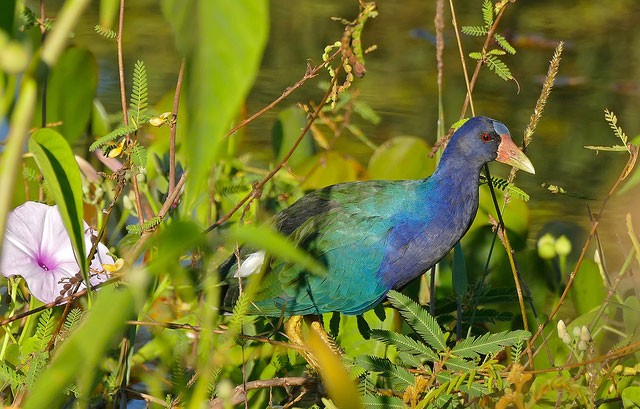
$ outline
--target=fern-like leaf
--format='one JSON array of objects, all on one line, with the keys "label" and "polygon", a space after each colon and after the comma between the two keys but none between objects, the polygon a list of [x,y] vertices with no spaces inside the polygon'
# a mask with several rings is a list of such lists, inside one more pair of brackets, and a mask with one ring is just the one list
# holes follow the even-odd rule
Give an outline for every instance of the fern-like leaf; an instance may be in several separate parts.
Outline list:
[{"label": "fern-like leaf", "polygon": [[14,395],[18,388],[22,387],[25,382],[25,376],[8,365],[4,362],[0,362],[0,384],[5,385],[9,385],[14,393]]},{"label": "fern-like leaf", "polygon": [[105,38],[110,39],[114,39],[116,38],[117,34],[114,30],[103,27],[99,25],[95,25],[94,27],[94,31],[98,34]]},{"label": "fern-like leaf", "polygon": [[90,151],[94,151],[97,149],[102,147],[108,143],[121,137],[128,134],[135,132],[138,128],[137,126],[133,125],[128,125],[130,126],[125,126],[117,128],[105,135],[100,138],[96,141],[91,144],[89,148]]},{"label": "fern-like leaf", "polygon": [[64,327],[65,331],[71,331],[76,328],[79,323],[81,319],[83,314],[81,309],[79,308],[73,308],[69,313],[66,318],[64,323]]},{"label": "fern-like leaf", "polygon": [[506,38],[499,34],[495,33],[494,38],[498,44],[503,50],[512,55],[516,53],[516,51],[514,47],[510,44]]},{"label": "fern-like leaf", "polygon": [[531,335],[528,331],[520,330],[514,331],[504,331],[496,334],[486,333],[478,337],[470,337],[463,340],[452,349],[452,353],[459,357],[472,358],[476,358],[482,355],[494,355],[500,351],[505,347],[514,345],[528,339]]},{"label": "fern-like leaf", "polygon": [[[507,191],[512,194],[519,196],[525,202],[529,201],[530,197],[527,193],[513,184],[509,182],[505,179],[497,177],[491,177],[491,181],[493,186],[498,189],[502,191]],[[486,179],[483,174],[482,179],[486,184]]]},{"label": "fern-like leaf", "polygon": [[452,371],[457,372],[468,372],[479,369],[479,366],[472,361],[459,358],[455,357],[449,357],[445,362],[446,368]]},{"label": "fern-like leaf", "polygon": [[493,25],[494,19],[493,6],[492,2],[488,0],[484,0],[482,7],[483,22],[487,28],[491,27]]},{"label": "fern-like leaf", "polygon": [[38,351],[44,351],[47,347],[52,337],[53,332],[55,324],[54,319],[52,315],[52,309],[46,309],[40,314],[36,331],[35,336],[36,341],[37,339]]},{"label": "fern-like leaf", "polygon": [[445,350],[446,346],[445,336],[434,317],[430,315],[427,311],[414,301],[408,297],[396,291],[391,291],[388,295],[389,300],[405,319],[410,326],[434,349],[439,352]]},{"label": "fern-like leaf", "polygon": [[469,52],[469,57],[475,60],[479,60],[483,59],[483,57],[482,53],[478,52],[471,52],[470,54]]},{"label": "fern-like leaf", "polygon": [[512,79],[513,79],[512,75],[509,69],[504,62],[503,63],[500,59],[493,55],[485,55],[485,61],[488,67],[493,71],[501,78],[506,81]]},{"label": "fern-like leaf", "polygon": [[355,112],[362,118],[370,123],[374,125],[378,125],[382,119],[380,117],[370,105],[360,100],[355,100],[353,107]]},{"label": "fern-like leaf", "polygon": [[460,29],[464,34],[472,36],[479,37],[486,35],[488,31],[486,27],[476,26],[464,26]]},{"label": "fern-like leaf", "polygon": [[135,144],[131,149],[131,159],[133,163],[137,166],[141,168],[146,168],[147,164],[147,151],[145,147],[139,144]]},{"label": "fern-like leaf", "polygon": [[132,110],[131,115],[133,122],[139,126],[148,119],[147,114],[148,100],[148,89],[146,68],[144,62],[138,60],[134,67],[132,91],[130,101]]},{"label": "fern-like leaf", "polygon": [[356,363],[365,369],[374,372],[378,372],[389,379],[396,390],[405,390],[406,388],[415,384],[415,377],[406,369],[389,361],[389,359],[372,356],[364,356],[356,358]]},{"label": "fern-like leaf", "polygon": [[363,407],[370,409],[406,409],[406,406],[403,401],[399,398],[391,396],[367,395],[363,397]]},{"label": "fern-like leaf", "polygon": [[624,132],[621,127],[617,125],[618,120],[616,115],[611,111],[605,108],[605,120],[609,123],[610,127],[614,132],[614,133],[622,142],[626,146],[628,142],[628,136]]},{"label": "fern-like leaf", "polygon": [[162,218],[155,216],[150,219],[146,220],[141,226],[140,224],[128,225],[126,227],[128,234],[142,234],[142,232],[150,230],[154,228],[162,222]]},{"label": "fern-like leaf", "polygon": [[372,337],[388,345],[392,345],[400,352],[405,352],[413,355],[417,355],[433,361],[439,360],[439,358],[432,349],[426,345],[411,338],[405,335],[390,331],[374,329],[370,332]]},{"label": "fern-like leaf", "polygon": [[27,388],[31,388],[36,382],[40,376],[45,367],[47,362],[47,358],[48,354],[44,352],[36,352],[31,355],[31,361],[29,364],[25,379],[25,383]]}]

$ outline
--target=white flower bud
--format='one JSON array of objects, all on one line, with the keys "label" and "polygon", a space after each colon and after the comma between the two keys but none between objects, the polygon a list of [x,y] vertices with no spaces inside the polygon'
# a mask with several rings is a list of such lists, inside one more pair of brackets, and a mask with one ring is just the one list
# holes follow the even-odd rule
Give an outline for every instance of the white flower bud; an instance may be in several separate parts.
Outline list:
[{"label": "white flower bud", "polygon": [[591,340],[591,335],[589,330],[586,325],[581,328],[580,340],[584,341],[585,342],[590,342]]}]

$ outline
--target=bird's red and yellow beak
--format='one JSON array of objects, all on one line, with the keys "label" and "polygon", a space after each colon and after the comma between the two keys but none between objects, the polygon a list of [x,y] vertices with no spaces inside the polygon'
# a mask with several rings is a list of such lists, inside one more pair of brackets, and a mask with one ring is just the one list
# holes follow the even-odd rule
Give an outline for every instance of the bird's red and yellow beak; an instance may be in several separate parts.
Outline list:
[{"label": "bird's red and yellow beak", "polygon": [[501,141],[497,151],[498,154],[496,160],[503,163],[510,165],[516,168],[535,175],[535,170],[530,160],[515,144],[512,140],[509,134],[501,134]]}]

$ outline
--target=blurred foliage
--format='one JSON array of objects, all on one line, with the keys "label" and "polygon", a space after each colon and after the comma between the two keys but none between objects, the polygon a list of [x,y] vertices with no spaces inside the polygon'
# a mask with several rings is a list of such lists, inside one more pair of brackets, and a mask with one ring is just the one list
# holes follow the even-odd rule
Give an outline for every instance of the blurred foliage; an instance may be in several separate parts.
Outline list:
[{"label": "blurred foliage", "polygon": [[[377,408],[538,407],[634,407],[639,400],[640,303],[633,272],[637,272],[640,249],[632,215],[626,217],[627,236],[620,238],[624,261],[611,264],[599,240],[586,241],[598,235],[568,223],[545,225],[534,239],[528,200],[536,196],[506,179],[491,178],[522,283],[531,330],[542,329],[538,336],[524,330],[508,255],[494,231],[499,218],[486,179],[480,189],[479,214],[455,253],[438,264],[434,299],[426,299],[420,279],[373,310],[357,317],[328,314],[322,319],[344,354],[340,357],[311,335],[309,346],[320,360],[320,378],[310,373],[304,360],[280,333],[281,319],[247,316],[252,291],[249,287],[230,315],[220,312],[222,287],[216,271],[242,241],[323,273],[317,262],[262,224],[311,189],[352,180],[424,178],[433,172],[436,164],[431,143],[413,135],[392,134],[381,144],[366,130],[381,123],[380,115],[361,98],[359,87],[368,50],[362,43],[377,27],[368,20],[385,13],[373,4],[353,1],[361,13],[341,21],[345,31],[336,33],[326,49],[315,50],[331,67],[319,89],[330,97],[318,108],[318,100],[272,107],[271,125],[271,157],[265,162],[240,152],[244,129],[228,132],[247,117],[243,108],[258,72],[270,29],[267,1],[163,0],[164,23],[172,26],[175,47],[186,65],[177,115],[173,113],[174,89],[153,101],[153,65],[126,61],[123,112],[109,112],[96,97],[102,68],[90,50],[66,43],[88,1],[67,1],[59,11],[41,16],[29,1],[8,0],[0,3],[0,162],[0,238],[9,209],[29,199],[59,204],[77,254],[84,254],[82,218],[100,231],[94,240],[104,242],[121,258],[111,280],[91,298],[77,296],[67,304],[41,306],[19,277],[4,278],[0,356],[0,401],[18,408],[118,406],[142,401],[157,407],[232,407],[247,402],[247,407],[373,407]],[[493,28],[507,7],[519,10],[514,2],[485,0],[478,10],[482,23],[462,27],[462,32],[479,38],[470,56],[506,80],[514,78],[501,56],[515,53],[509,38]],[[617,144],[587,147],[605,154],[630,156],[621,178],[630,190],[640,179],[634,168],[638,139],[627,136],[612,110],[604,112]],[[116,57],[118,1],[102,0],[94,38],[107,42]],[[344,147],[354,146],[367,153],[365,161]],[[434,317],[415,300],[436,305]],[[592,226],[601,219],[595,214],[582,225]],[[201,231],[221,220],[208,236]],[[297,140],[299,147],[282,163]],[[79,260],[85,274],[88,260]],[[489,49],[482,45],[490,33]]]}]

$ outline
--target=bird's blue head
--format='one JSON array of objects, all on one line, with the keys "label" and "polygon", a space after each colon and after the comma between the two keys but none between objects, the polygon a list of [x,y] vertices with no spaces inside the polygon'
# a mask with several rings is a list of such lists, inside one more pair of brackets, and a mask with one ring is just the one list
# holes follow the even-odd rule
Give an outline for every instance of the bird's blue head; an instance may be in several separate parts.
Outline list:
[{"label": "bird's blue head", "polygon": [[535,173],[534,167],[530,161],[512,140],[508,129],[503,123],[487,117],[479,116],[468,120],[454,133],[443,154],[442,161],[452,160],[466,163],[479,169],[484,164],[494,160],[505,163],[530,173]]}]

